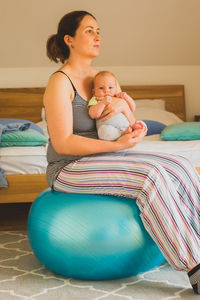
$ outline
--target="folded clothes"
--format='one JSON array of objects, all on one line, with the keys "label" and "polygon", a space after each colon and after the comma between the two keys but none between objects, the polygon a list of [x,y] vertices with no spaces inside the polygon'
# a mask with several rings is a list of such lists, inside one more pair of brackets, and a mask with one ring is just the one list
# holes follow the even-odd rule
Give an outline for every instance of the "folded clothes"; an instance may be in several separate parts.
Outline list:
[{"label": "folded clothes", "polygon": [[[36,126],[36,130],[37,130],[43,134],[43,131],[37,125],[30,121],[25,120],[13,119],[0,119],[0,143],[1,141],[2,135],[8,133],[12,132],[23,131],[29,129],[30,127],[35,129]],[[0,188],[6,188],[8,187],[8,183],[4,174],[4,172],[0,167]]]},{"label": "folded clothes", "polygon": [[8,187],[8,183],[5,177],[4,172],[0,167],[0,188],[4,188]]},{"label": "folded clothes", "polygon": [[1,124],[0,125],[0,140],[1,142],[1,138],[2,134],[16,131],[23,131],[27,129],[31,126],[31,123],[29,122],[25,123],[21,123],[13,122],[14,123],[3,124],[5,125]]}]

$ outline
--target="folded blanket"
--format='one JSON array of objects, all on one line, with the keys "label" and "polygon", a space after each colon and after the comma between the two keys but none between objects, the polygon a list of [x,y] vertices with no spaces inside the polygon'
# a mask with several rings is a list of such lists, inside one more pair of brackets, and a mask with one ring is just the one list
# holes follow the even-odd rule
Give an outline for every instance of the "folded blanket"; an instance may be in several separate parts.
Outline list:
[{"label": "folded blanket", "polygon": [[[19,131],[23,131],[27,129],[31,126],[31,122],[21,123],[13,122],[11,122],[7,124],[0,124],[0,143],[1,141],[2,134],[6,133]],[[4,188],[8,187],[8,183],[4,174],[4,172],[0,167],[0,188]]]},{"label": "folded blanket", "polygon": [[31,123],[30,122],[24,123],[20,123],[12,122],[14,123],[10,123],[3,125],[4,124],[0,124],[0,140],[1,142],[1,138],[2,134],[16,131],[23,131],[27,129],[31,126]]},{"label": "folded blanket", "polygon": [[0,168],[0,188],[4,188],[8,187],[8,183],[5,177],[3,170]]}]

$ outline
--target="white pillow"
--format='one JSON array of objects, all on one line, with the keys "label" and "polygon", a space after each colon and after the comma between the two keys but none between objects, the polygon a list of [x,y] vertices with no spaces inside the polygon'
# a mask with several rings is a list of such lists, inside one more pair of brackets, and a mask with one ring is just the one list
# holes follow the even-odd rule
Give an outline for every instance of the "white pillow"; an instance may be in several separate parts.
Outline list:
[{"label": "white pillow", "polygon": [[135,100],[136,105],[136,109],[141,107],[145,107],[154,108],[165,110],[165,100],[161,99],[142,99],[138,100]]},{"label": "white pillow", "polygon": [[49,136],[47,126],[47,122],[44,120],[41,121],[37,123],[36,124],[41,128],[42,128],[43,131],[45,136],[48,138],[49,138]]},{"label": "white pillow", "polygon": [[43,106],[41,113],[41,117],[42,121],[45,120],[46,120],[45,112],[45,108]]},{"label": "white pillow", "polygon": [[179,118],[175,115],[175,114],[161,109],[151,108],[143,108],[145,107],[137,108],[137,105],[134,114],[137,120],[151,120],[163,123],[163,124],[168,125],[179,122],[184,122]]},{"label": "white pillow", "polygon": [[48,130],[47,125],[45,112],[45,108],[43,106],[41,113],[41,117],[42,121],[38,122],[37,125],[41,127],[43,131],[45,136],[48,138],[49,138]]}]

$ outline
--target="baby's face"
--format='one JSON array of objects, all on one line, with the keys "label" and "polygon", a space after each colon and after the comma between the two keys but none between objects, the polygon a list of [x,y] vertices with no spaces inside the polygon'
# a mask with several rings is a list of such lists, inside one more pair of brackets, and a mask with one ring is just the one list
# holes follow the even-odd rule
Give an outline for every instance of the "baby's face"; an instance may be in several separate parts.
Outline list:
[{"label": "baby's face", "polygon": [[116,80],[113,76],[109,76],[108,75],[104,76],[97,76],[97,77],[94,82],[94,87],[93,92],[94,96],[98,97],[111,96],[115,96],[117,92]]}]

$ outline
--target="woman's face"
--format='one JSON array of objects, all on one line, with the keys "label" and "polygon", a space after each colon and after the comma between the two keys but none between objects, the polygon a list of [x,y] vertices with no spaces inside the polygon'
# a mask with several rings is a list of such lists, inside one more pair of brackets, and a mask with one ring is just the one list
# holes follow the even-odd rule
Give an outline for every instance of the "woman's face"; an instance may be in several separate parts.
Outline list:
[{"label": "woman's face", "polygon": [[100,41],[99,27],[95,19],[88,15],[86,15],[82,20],[78,28],[74,37],[72,37],[72,44],[74,48],[73,49],[77,54],[87,56],[91,58],[97,57],[99,55]]}]

